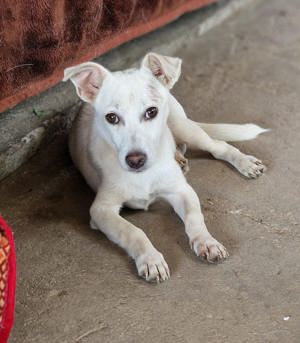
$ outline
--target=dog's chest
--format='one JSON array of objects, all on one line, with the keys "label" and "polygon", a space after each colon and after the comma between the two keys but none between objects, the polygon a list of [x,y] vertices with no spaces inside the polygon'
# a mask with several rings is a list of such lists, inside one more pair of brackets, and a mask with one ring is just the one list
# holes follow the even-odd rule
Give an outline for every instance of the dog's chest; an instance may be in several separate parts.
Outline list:
[{"label": "dog's chest", "polygon": [[134,209],[140,209],[147,210],[149,205],[155,200],[155,197],[147,199],[145,199],[133,198],[125,202],[124,206]]},{"label": "dog's chest", "polygon": [[134,183],[128,184],[129,187],[126,190],[126,197],[127,199],[124,205],[131,208],[136,209],[147,209],[150,204],[155,200],[156,196],[156,195],[151,186],[146,184],[142,185],[137,185]]},{"label": "dog's chest", "polygon": [[123,181],[118,183],[118,187],[126,200],[124,202],[125,206],[136,209],[147,209],[149,205],[164,194],[169,192],[184,179],[182,172],[174,158],[171,158],[161,162],[149,170],[139,174],[129,173],[123,178],[119,178]]}]

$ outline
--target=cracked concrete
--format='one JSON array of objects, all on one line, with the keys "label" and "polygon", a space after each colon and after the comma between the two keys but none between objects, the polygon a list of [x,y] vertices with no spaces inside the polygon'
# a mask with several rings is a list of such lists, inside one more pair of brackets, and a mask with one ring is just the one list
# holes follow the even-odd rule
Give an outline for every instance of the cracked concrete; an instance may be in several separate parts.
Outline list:
[{"label": "cracked concrete", "polygon": [[184,59],[182,78],[173,91],[193,119],[205,122],[253,122],[273,130],[253,141],[237,144],[242,151],[255,155],[266,163],[268,169],[266,174],[257,180],[246,180],[224,163],[213,159],[205,153],[189,152],[190,168],[187,178],[200,197],[207,225],[211,231],[229,250],[230,258],[220,265],[209,265],[198,260],[190,250],[180,221],[165,203],[155,203],[148,212],[125,210],[123,216],[145,231],[155,245],[164,255],[171,269],[171,280],[159,285],[148,284],[137,277],[134,264],[123,251],[107,240],[104,235],[89,229],[88,210],[94,196],[73,166],[68,154],[64,136],[59,138],[0,184],[1,203],[0,211],[14,230],[18,261],[18,281],[15,325],[10,342],[15,343],[51,342],[56,343],[153,342],[197,342],[254,343],[299,342],[300,299],[299,230],[300,158],[299,154],[300,128],[299,112],[300,104],[300,8],[297,0],[275,0],[271,1],[257,1],[218,27],[177,47],[173,54]]}]

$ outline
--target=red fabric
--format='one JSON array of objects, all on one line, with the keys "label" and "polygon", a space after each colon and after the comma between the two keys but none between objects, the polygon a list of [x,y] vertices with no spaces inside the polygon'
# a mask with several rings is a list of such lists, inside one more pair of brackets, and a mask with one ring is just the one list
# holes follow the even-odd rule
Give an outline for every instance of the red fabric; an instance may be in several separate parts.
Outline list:
[{"label": "red fabric", "polygon": [[1,263],[0,276],[0,281],[5,283],[2,294],[1,299],[4,303],[1,307],[0,336],[0,343],[7,343],[8,338],[11,330],[14,318],[15,295],[16,277],[16,260],[14,244],[12,232],[1,216],[0,217],[0,221],[1,239],[0,246],[4,249],[6,253],[5,258],[5,263],[3,263],[4,255],[2,255]]},{"label": "red fabric", "polygon": [[153,0],[149,1],[131,0],[48,0],[1,0],[0,30],[0,112],[58,83],[63,77],[63,68],[92,59],[121,44],[145,33],[153,30],[175,19],[185,13],[216,1],[217,0]]}]

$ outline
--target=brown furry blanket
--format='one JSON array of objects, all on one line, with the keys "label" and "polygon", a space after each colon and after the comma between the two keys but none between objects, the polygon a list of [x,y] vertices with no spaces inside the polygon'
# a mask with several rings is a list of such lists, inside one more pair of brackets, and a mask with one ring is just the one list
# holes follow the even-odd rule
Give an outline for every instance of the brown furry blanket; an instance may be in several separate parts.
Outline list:
[{"label": "brown furry blanket", "polygon": [[62,77],[62,72],[65,67],[91,59],[126,41],[152,30],[174,19],[184,13],[216,1],[213,0],[83,0],[0,0],[0,112],[15,105],[19,102],[44,90],[57,83]]}]

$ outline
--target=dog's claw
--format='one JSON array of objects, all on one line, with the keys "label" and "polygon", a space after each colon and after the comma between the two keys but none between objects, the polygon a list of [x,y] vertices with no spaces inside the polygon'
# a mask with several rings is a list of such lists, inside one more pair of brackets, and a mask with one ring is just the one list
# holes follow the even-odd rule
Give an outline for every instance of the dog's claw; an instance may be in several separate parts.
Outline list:
[{"label": "dog's claw", "polygon": [[144,273],[143,274],[145,278],[147,278],[149,274],[148,267],[147,265],[144,270]]},{"label": "dog's claw", "polygon": [[205,260],[210,263],[213,263],[221,261],[227,258],[229,255],[225,247],[212,237],[206,238],[204,238],[200,236],[197,236],[191,243],[191,245],[197,256]]},{"label": "dog's claw", "polygon": [[245,177],[250,178],[256,178],[262,175],[266,169],[261,160],[256,159],[254,156],[248,155],[244,155],[238,161],[236,166],[240,173],[244,175]]},{"label": "dog's claw", "polygon": [[136,259],[136,265],[138,270],[138,274],[142,277],[149,282],[157,282],[157,283],[165,281],[170,278],[170,273],[169,268],[167,264],[164,259],[163,255],[157,251],[152,252],[144,254],[140,256]]}]

